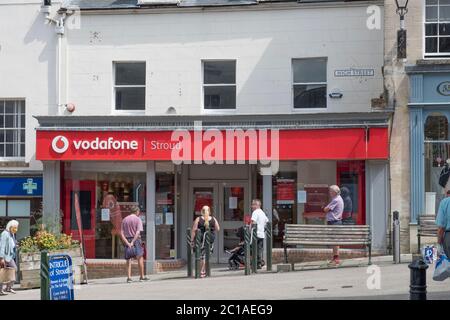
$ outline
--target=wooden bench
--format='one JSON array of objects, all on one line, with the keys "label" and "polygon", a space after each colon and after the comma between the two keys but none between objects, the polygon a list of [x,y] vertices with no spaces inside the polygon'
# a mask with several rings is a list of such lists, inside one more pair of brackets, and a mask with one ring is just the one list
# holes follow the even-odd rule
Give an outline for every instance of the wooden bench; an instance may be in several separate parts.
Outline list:
[{"label": "wooden bench", "polygon": [[285,263],[288,263],[288,247],[300,245],[315,246],[345,246],[362,245],[368,248],[369,261],[368,264],[371,265],[371,233],[370,226],[366,225],[310,225],[286,224],[285,227],[283,240],[284,248]]},{"label": "wooden bench", "polygon": [[435,215],[423,215],[418,217],[418,229],[417,233],[418,241],[418,251],[420,254],[421,250],[421,237],[436,237],[437,239],[437,230],[438,228],[435,222],[436,218]]}]

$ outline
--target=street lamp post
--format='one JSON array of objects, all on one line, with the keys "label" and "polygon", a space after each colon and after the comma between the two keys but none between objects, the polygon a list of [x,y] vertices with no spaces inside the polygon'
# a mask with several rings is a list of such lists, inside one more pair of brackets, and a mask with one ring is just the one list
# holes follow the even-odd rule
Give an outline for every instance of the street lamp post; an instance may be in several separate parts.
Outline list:
[{"label": "street lamp post", "polygon": [[399,60],[402,59],[406,59],[407,55],[406,48],[407,50],[407,32],[405,28],[405,16],[408,12],[408,8],[407,8],[409,0],[395,0],[397,8],[396,12],[400,17],[400,30],[397,31],[397,57]]}]

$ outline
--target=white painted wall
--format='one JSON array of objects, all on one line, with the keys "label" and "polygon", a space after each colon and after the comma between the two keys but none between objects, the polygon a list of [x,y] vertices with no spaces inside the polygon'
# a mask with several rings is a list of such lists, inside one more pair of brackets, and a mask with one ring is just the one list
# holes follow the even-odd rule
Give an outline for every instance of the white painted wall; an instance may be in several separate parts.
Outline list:
[{"label": "white painted wall", "polygon": [[56,111],[55,90],[55,68],[56,38],[54,34],[54,28],[44,24],[44,16],[40,11],[41,0],[0,0],[0,99],[11,98],[18,98],[25,99],[26,113],[26,152],[25,161],[31,166],[18,168],[8,167],[1,167],[0,172],[27,170],[42,170],[42,165],[40,161],[35,161],[35,129],[37,122],[31,115],[45,114]]},{"label": "white painted wall", "polygon": [[[176,108],[177,114],[190,115],[202,114],[202,78],[201,59],[237,59],[237,114],[311,112],[370,112],[371,99],[379,97],[383,90],[381,69],[383,62],[383,30],[369,30],[366,26],[368,4],[352,5],[348,3],[330,7],[293,8],[288,10],[201,10],[181,9],[175,12],[140,14],[81,15],[81,28],[68,30],[68,99],[78,106],[74,115],[104,115],[113,113],[113,61],[132,60],[147,61],[146,115],[164,114],[169,107]],[[340,88],[345,96],[339,100],[328,99],[328,110],[293,110],[291,58],[295,58],[328,56],[328,89]],[[334,70],[350,68],[375,68],[375,77],[353,78],[334,78]]]}]

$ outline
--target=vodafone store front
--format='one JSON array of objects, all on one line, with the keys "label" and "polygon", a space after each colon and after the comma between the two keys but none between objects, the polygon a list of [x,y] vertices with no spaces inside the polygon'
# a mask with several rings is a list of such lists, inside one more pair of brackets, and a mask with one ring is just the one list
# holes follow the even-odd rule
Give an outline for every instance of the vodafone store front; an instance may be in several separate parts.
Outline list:
[{"label": "vodafone store front", "polygon": [[143,241],[145,245],[146,264],[149,274],[154,270],[154,262],[186,259],[185,229],[189,227],[204,205],[209,205],[222,227],[216,238],[212,259],[214,263],[226,262],[229,257],[225,250],[235,247],[239,241],[236,230],[249,220],[251,199],[256,198],[262,199],[264,211],[272,222],[274,250],[281,250],[284,225],[288,223],[324,224],[326,219],[320,208],[328,203],[328,187],[336,183],[344,190],[348,199],[345,217],[348,224],[372,224],[375,249],[385,250],[388,204],[388,131],[386,126],[306,129],[264,128],[213,128],[209,126],[172,130],[162,127],[157,130],[135,125],[128,130],[114,125],[100,130],[94,125],[75,126],[63,125],[58,127],[46,125],[45,121],[37,117],[41,124],[37,129],[36,158],[44,163],[43,186],[44,213],[48,219],[61,217],[63,231],[82,241],[87,259],[124,259],[124,250],[119,236],[122,219],[128,215],[132,206],[138,206],[142,213],[140,217],[144,224]]}]

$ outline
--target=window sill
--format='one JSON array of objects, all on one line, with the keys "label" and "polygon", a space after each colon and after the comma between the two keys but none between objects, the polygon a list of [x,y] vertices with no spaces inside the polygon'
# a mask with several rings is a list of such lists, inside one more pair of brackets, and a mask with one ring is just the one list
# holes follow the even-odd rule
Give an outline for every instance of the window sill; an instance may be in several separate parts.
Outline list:
[{"label": "window sill", "polygon": [[295,113],[305,113],[322,112],[328,112],[328,108],[292,108],[292,112]]},{"label": "window sill", "polygon": [[0,156],[0,167],[29,167],[29,163],[25,162],[25,158],[1,158]]},{"label": "window sill", "polygon": [[202,112],[202,114],[235,114],[238,112],[237,109],[238,108],[232,109],[204,109],[203,107]]},{"label": "window sill", "polygon": [[112,113],[112,115],[117,115],[124,116],[131,115],[129,116],[138,115],[145,115],[145,110],[113,110]]},{"label": "window sill", "polygon": [[450,64],[450,57],[448,56],[428,56],[418,60],[416,62],[417,65],[429,65],[431,64],[446,65]]}]

